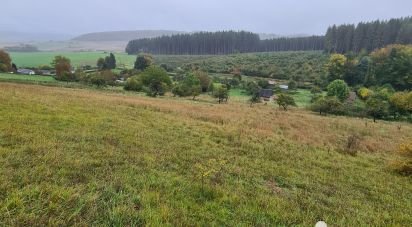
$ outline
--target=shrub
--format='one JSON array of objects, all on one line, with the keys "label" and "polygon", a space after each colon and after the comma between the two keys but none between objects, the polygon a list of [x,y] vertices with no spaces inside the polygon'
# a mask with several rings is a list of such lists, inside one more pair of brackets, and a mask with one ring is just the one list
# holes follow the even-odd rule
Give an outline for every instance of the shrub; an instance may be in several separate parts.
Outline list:
[{"label": "shrub", "polygon": [[397,92],[390,97],[390,103],[393,109],[400,114],[405,114],[412,113],[412,92]]},{"label": "shrub", "polygon": [[98,74],[96,74],[92,76],[90,80],[90,83],[99,87],[106,86],[106,82],[105,79]]},{"label": "shrub", "polygon": [[371,96],[373,95],[373,91],[367,88],[363,87],[361,88],[357,91],[358,96],[363,100],[365,100]]},{"label": "shrub", "polygon": [[187,74],[184,79],[174,86],[173,90],[172,88],[172,93],[175,95],[182,97],[193,96],[193,99],[200,94],[202,90],[199,78],[192,74]]},{"label": "shrub", "polygon": [[361,138],[357,135],[353,134],[349,136],[348,137],[345,146],[343,150],[344,153],[354,156],[356,155],[359,148]]},{"label": "shrub", "polygon": [[408,176],[412,175],[412,142],[408,142],[400,145],[398,152],[400,159],[393,162],[392,164],[392,168],[397,172],[402,175]]},{"label": "shrub", "polygon": [[312,86],[311,91],[312,94],[318,94],[322,93],[322,91],[320,87],[318,86]]},{"label": "shrub", "polygon": [[172,82],[170,78],[164,69],[154,66],[149,66],[140,76],[140,78],[147,94],[149,96],[155,97],[159,95],[164,95],[165,93],[169,88],[172,84]]},{"label": "shrub", "polygon": [[138,76],[132,76],[127,79],[125,84],[124,89],[130,91],[142,91],[143,86]]},{"label": "shrub", "polygon": [[388,117],[389,110],[389,106],[388,102],[379,95],[377,94],[375,94],[367,100],[366,104],[366,108],[367,114],[372,117],[373,117],[373,121],[376,122],[376,119],[381,119],[386,117],[387,115]]},{"label": "shrub", "polygon": [[193,74],[199,79],[202,91],[203,92],[207,92],[211,83],[211,79],[208,75],[207,73],[201,71],[197,71]]},{"label": "shrub", "polygon": [[213,93],[213,96],[218,99],[219,104],[223,102],[223,101],[227,102],[229,95],[229,91],[226,86],[227,85],[223,85],[218,87],[217,87]]},{"label": "shrub", "polygon": [[293,90],[297,89],[297,82],[293,80],[290,80],[288,84],[288,88],[291,90]]},{"label": "shrub", "polygon": [[323,114],[343,114],[344,112],[342,103],[335,97],[320,97],[313,103],[311,107],[310,107],[313,111],[318,112],[322,115]]}]

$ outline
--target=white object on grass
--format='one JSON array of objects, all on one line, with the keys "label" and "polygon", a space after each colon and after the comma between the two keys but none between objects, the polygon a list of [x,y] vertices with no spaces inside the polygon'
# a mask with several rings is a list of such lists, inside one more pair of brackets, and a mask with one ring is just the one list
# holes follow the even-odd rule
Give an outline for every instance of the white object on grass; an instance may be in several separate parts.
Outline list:
[{"label": "white object on grass", "polygon": [[316,223],[315,227],[327,227],[327,225],[324,221],[320,221]]}]

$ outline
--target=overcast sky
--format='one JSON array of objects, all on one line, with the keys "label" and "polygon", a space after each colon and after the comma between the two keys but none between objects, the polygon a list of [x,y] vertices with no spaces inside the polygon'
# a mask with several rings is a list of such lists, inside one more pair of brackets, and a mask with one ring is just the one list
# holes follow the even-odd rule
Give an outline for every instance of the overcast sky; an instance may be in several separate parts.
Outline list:
[{"label": "overcast sky", "polygon": [[385,19],[412,15],[412,0],[147,0],[143,1],[139,0],[1,0],[0,30],[13,30],[30,32],[75,34],[100,31],[123,30],[158,29],[186,31],[214,30],[245,30],[262,33],[272,33],[284,35],[297,34],[324,34],[328,26],[332,24],[353,23],[378,19]]}]

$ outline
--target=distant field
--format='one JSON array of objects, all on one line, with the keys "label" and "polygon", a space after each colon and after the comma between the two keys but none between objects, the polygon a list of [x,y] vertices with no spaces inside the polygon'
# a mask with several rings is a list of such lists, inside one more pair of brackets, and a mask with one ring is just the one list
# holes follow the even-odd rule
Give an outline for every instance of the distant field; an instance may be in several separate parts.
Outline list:
[{"label": "distant field", "polygon": [[[236,54],[232,55],[217,56],[209,55],[155,55],[154,60],[157,65],[166,64],[172,68],[182,67],[188,70],[195,68],[214,74],[226,74],[230,73],[232,69],[237,68],[242,70],[243,74],[252,77],[268,77],[272,76],[278,79],[287,79],[295,77],[300,77],[313,80],[315,77],[319,76],[323,69],[323,66],[327,59],[327,55],[320,52],[307,51],[309,52],[283,52],[261,53]],[[16,64],[21,67],[36,67],[40,65],[49,65],[56,55],[62,55],[71,59],[73,65],[77,66],[82,65],[90,65],[95,66],[98,58],[107,56],[109,52],[36,52],[34,53],[11,53],[11,57]],[[123,53],[115,53],[118,66],[126,66],[128,69],[133,67],[136,56]]]},{"label": "distant field", "polygon": [[[72,64],[76,66],[83,65],[90,65],[95,66],[98,58],[107,56],[110,52],[35,52],[27,53],[15,52],[10,53],[13,62],[15,63],[20,67],[37,67],[41,65],[49,65],[52,61],[55,56],[60,55],[67,57],[71,60]],[[209,58],[212,56],[178,56],[156,55],[154,57],[156,65],[157,64],[165,63],[169,65],[174,67],[178,67],[191,62]],[[136,56],[134,55],[129,55],[125,53],[115,53],[116,58],[118,66],[124,65],[129,68],[133,67]]]},{"label": "distant field", "polygon": [[49,76],[45,76],[29,75],[10,74],[8,74],[0,73],[0,82],[1,80],[12,81],[28,81],[47,82],[56,82],[56,81],[53,77]]},{"label": "distant field", "polygon": [[[313,226],[318,220],[324,220],[331,226],[410,226],[412,205],[412,178],[399,176],[389,169],[387,164],[398,156],[393,152],[399,144],[412,139],[412,125],[406,124],[398,129],[398,123],[382,122],[365,124],[365,120],[341,117],[324,117],[300,110],[282,111],[274,104],[257,104],[252,108],[246,103],[234,102],[218,105],[216,101],[199,97],[197,101],[171,97],[155,98],[82,89],[71,89],[0,82],[0,225],[9,226],[259,226]],[[347,139],[355,133],[359,135],[358,154],[353,156],[343,153]]]},{"label": "distant field", "polygon": [[[55,56],[60,55],[64,56],[69,58],[74,66],[85,65],[90,65],[95,66],[98,58],[107,56],[109,53],[101,52],[46,52],[24,53],[17,53],[15,52],[10,54],[13,61],[15,63],[20,67],[37,67],[41,65],[50,65],[50,64]],[[116,53],[117,62],[119,66],[123,64],[130,68],[132,67],[136,56],[128,55],[124,53]]]}]

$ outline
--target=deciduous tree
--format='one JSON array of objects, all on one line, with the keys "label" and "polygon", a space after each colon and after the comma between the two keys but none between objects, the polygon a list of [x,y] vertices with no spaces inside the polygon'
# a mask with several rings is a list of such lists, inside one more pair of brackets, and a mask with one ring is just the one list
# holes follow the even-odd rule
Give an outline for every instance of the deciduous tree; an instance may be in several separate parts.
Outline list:
[{"label": "deciduous tree", "polygon": [[147,68],[153,64],[153,59],[151,55],[149,55],[143,54],[145,55],[141,55],[137,56],[136,60],[134,64],[134,69],[140,70],[143,71]]},{"label": "deciduous tree", "polygon": [[56,79],[66,81],[71,81],[75,80],[75,76],[71,76],[71,63],[70,59],[67,58],[62,56],[56,56],[52,62],[51,65],[55,68],[56,72]]},{"label": "deciduous tree", "polygon": [[279,106],[279,107],[283,107],[283,108],[286,112],[288,108],[290,106],[296,106],[296,104],[292,96],[285,94],[279,94],[276,101]]},{"label": "deciduous tree", "polygon": [[10,72],[12,69],[12,64],[11,59],[8,53],[2,50],[0,50],[0,72]]},{"label": "deciduous tree", "polygon": [[348,98],[349,94],[349,88],[347,84],[342,80],[335,80],[329,84],[327,88],[327,92],[328,96],[333,96],[337,97],[340,101],[344,101]]}]

